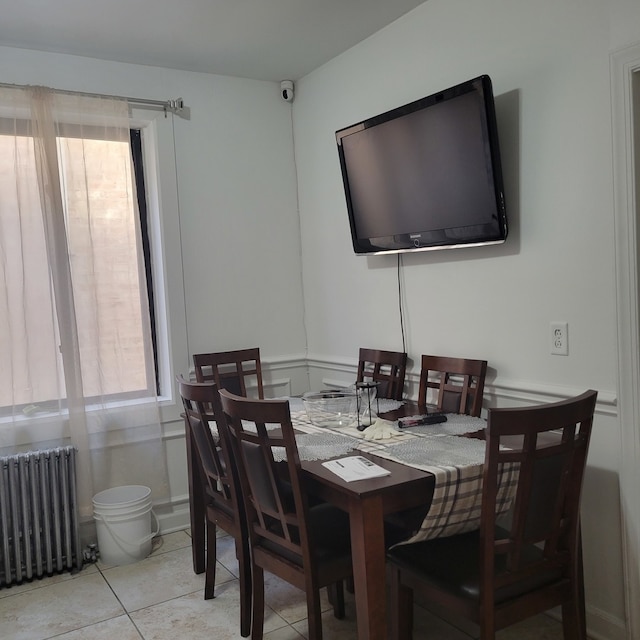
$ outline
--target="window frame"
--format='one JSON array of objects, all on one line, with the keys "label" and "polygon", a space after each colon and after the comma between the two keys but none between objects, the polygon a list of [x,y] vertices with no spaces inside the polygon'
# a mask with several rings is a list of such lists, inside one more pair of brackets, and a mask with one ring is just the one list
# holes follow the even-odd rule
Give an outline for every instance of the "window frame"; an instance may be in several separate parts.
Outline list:
[{"label": "window frame", "polygon": [[[162,422],[169,422],[179,418],[180,412],[172,382],[175,374],[173,363],[185,358],[184,353],[188,355],[180,226],[179,215],[166,215],[165,211],[178,211],[178,197],[175,147],[174,116],[167,117],[167,113],[132,107],[129,128],[140,132],[141,154],[144,170],[144,183],[143,194],[146,201],[146,226],[149,255],[144,259],[153,282],[153,301],[149,308],[155,320],[155,352],[154,357],[156,369],[157,401],[160,408]],[[47,425],[64,419],[65,409],[52,413],[45,412],[21,416],[0,417],[0,424],[9,421],[18,422],[24,420],[41,425],[41,437],[30,437],[29,442],[34,446],[48,440]],[[128,397],[120,393],[116,399],[108,399],[99,406],[122,408],[123,415],[134,410],[136,406],[148,403],[149,399]],[[89,404],[86,409],[90,413],[93,407]],[[116,431],[123,427],[115,426],[111,430]]]}]

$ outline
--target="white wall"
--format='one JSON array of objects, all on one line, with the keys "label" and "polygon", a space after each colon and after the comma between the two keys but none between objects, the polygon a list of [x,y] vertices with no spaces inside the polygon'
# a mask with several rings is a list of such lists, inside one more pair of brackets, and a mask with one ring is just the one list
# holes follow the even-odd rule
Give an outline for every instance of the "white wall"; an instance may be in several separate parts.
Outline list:
[{"label": "white wall", "polygon": [[[619,486],[620,428],[616,412],[617,385],[615,267],[609,56],[614,50],[640,38],[638,5],[624,0],[544,0],[533,3],[522,0],[431,0],[298,82],[294,112],[307,332],[312,386],[348,376],[344,361],[355,360],[359,346],[401,349],[402,339],[398,313],[396,257],[356,257],[352,250],[334,134],[336,130],[486,72],[494,82],[511,235],[503,246],[404,255],[402,271],[407,351],[414,362],[411,380],[415,381],[420,353],[485,358],[489,361],[488,404],[507,406],[565,397],[592,387],[599,390],[599,403],[585,486],[583,517],[587,596],[590,633],[604,638],[624,638],[624,592],[620,535]],[[549,353],[549,322],[556,320],[569,322],[569,357],[555,356]]]},{"label": "white wall", "polygon": [[[158,147],[157,167],[160,176],[162,228],[169,313],[170,368],[167,391],[175,393],[174,374],[189,372],[193,352],[259,346],[265,365],[265,375],[270,393],[299,393],[308,389],[303,312],[300,247],[290,105],[282,101],[278,84],[103,61],[0,47],[0,83],[39,84],[61,89],[162,100],[182,97],[190,112],[190,119],[157,117]],[[175,397],[169,397],[162,405],[167,460],[170,476],[171,504],[160,512],[163,530],[188,526],[186,462],[183,427]]]},{"label": "white wall", "polygon": [[[175,138],[178,201],[174,195],[165,195],[167,228],[182,237],[164,237],[170,250],[175,250],[184,264],[186,319],[189,352],[250,346],[248,342],[260,346],[266,358],[305,354],[305,338],[302,318],[299,234],[291,128],[291,106],[280,99],[279,84],[103,61],[0,47],[0,83],[41,84],[57,88],[160,100],[182,97],[190,112],[190,119],[174,118],[174,132],[168,118],[169,138]],[[159,161],[168,181],[175,166],[169,139]],[[186,359],[175,366],[181,371],[188,364]]]}]

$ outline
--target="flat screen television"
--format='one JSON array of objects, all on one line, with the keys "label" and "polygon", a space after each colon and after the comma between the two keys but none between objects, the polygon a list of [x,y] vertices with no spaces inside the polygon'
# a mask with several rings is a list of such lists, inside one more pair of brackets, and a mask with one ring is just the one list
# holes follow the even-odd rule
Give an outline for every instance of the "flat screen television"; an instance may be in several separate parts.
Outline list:
[{"label": "flat screen television", "polygon": [[354,251],[364,255],[418,251],[497,244],[506,241],[507,226],[499,145],[492,85],[489,76],[484,75],[337,131],[336,136]]}]

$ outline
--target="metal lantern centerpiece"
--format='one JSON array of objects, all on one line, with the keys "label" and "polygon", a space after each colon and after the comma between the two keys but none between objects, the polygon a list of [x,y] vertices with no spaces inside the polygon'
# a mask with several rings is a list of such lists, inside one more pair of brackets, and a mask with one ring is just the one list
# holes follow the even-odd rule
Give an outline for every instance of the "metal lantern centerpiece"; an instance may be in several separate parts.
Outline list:
[{"label": "metal lantern centerpiece", "polygon": [[369,381],[356,382],[357,414],[357,419],[358,429],[361,430],[373,424],[377,418],[379,411],[379,400],[377,396],[377,390],[379,382],[367,380]]}]

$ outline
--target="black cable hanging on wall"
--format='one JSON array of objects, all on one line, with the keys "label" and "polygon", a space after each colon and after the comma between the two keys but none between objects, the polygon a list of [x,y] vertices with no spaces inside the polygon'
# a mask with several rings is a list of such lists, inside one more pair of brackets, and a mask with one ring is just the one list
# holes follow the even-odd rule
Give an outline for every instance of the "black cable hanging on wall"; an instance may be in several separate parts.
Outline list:
[{"label": "black cable hanging on wall", "polygon": [[397,253],[397,270],[398,292],[398,299],[399,315],[401,332],[402,340],[402,348],[403,352],[407,353],[406,344],[404,322],[404,318],[402,300],[401,273],[402,260],[401,259],[401,253]]}]

